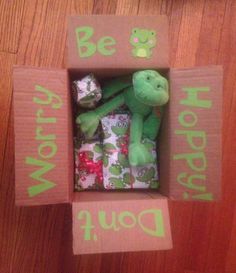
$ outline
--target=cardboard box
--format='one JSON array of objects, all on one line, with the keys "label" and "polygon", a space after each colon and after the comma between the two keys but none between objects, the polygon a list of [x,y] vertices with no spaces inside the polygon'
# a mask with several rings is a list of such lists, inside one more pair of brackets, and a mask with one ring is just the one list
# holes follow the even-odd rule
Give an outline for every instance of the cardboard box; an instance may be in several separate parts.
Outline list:
[{"label": "cardboard box", "polygon": [[[169,69],[168,52],[168,19],[164,16],[77,16],[69,18],[67,69],[47,69],[28,67],[15,67],[13,76],[14,82],[14,113],[15,145],[16,205],[38,205],[62,203],[72,203],[73,241],[74,254],[131,251],[169,249],[172,245],[167,199],[182,200],[212,201],[220,199],[221,185],[221,144],[222,90],[222,68],[217,66],[183,69]],[[130,73],[145,68],[157,69],[170,80],[170,102],[166,108],[159,141],[160,167],[160,189],[156,191],[100,192],[73,192],[73,138],[70,82],[74,79],[92,72],[101,78]]]}]

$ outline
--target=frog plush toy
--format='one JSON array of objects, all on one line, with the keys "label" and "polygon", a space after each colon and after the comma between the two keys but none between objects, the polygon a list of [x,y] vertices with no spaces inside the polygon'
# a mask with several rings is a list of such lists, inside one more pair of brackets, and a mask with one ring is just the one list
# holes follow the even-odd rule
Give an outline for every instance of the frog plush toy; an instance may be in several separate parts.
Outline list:
[{"label": "frog plush toy", "polygon": [[134,73],[131,81],[119,79],[115,79],[103,87],[103,98],[107,99],[122,90],[122,92],[110,100],[94,110],[79,115],[76,120],[84,134],[89,138],[93,136],[99,124],[100,119],[119,107],[125,105],[128,107],[132,115],[130,130],[129,148],[128,155],[130,165],[135,166],[141,166],[153,162],[154,160],[153,156],[142,142],[144,137],[154,140],[156,138],[160,124],[160,118],[155,113],[154,106],[162,106],[168,102],[169,98],[168,85],[168,81],[156,71],[152,70],[142,70]]},{"label": "frog plush toy", "polygon": [[153,30],[148,30],[144,29],[134,28],[130,37],[130,42],[134,47],[134,49],[132,51],[133,56],[136,57],[146,58],[150,58],[152,53],[152,48],[155,47],[156,43],[156,32]]}]

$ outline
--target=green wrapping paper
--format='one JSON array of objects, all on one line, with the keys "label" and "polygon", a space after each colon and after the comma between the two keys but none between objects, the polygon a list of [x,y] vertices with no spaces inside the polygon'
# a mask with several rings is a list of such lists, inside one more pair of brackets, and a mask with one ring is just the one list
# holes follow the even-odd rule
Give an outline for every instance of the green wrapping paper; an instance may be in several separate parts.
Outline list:
[{"label": "green wrapping paper", "polygon": [[[142,188],[158,188],[158,178],[157,163],[148,164],[144,166],[132,167],[129,165],[128,156],[129,130],[130,120],[130,116],[127,114],[115,114],[104,117],[101,121],[102,123],[102,128],[104,133],[103,150],[103,182],[104,188],[109,189],[119,189]],[[144,139],[143,142],[150,150],[156,159],[156,143],[148,139]]]}]

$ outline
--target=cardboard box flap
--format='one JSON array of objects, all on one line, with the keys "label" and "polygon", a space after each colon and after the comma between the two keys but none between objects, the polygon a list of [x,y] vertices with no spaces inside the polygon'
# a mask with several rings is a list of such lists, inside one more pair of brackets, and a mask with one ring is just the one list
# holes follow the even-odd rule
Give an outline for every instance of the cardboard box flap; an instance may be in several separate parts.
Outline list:
[{"label": "cardboard box flap", "polygon": [[[88,197],[88,201],[86,201],[86,192],[83,196],[81,201],[75,201],[72,203],[73,227],[73,248],[74,254],[117,252],[155,250],[168,249],[172,248],[172,243],[169,219],[169,215],[167,199],[157,194],[151,198],[147,193],[144,199],[144,193],[139,200],[136,193],[133,199],[131,193],[120,193],[121,200],[118,196],[120,194],[111,192],[101,194],[101,198],[105,198],[104,194],[109,195],[109,200],[92,201],[92,198]],[[124,194],[130,197],[125,199]],[[96,197],[100,194],[96,192]]]},{"label": "cardboard box flap", "polygon": [[[187,69],[170,69],[170,101],[165,113],[163,130],[162,131],[160,141],[161,180],[161,192],[172,199],[193,200],[201,200],[206,201],[219,200],[221,192],[221,169],[222,151],[221,146],[222,114],[222,73],[222,67],[218,66],[213,66],[209,67],[202,67]],[[167,181],[163,184],[162,181]]]},{"label": "cardboard box flap", "polygon": [[73,168],[71,168],[73,152],[72,140],[70,99],[67,80],[67,70],[44,69],[29,67],[15,67],[13,72],[14,90],[14,119],[15,141],[15,156],[16,204],[21,205],[37,205],[68,202],[70,201],[71,185],[73,180],[72,176]]},{"label": "cardboard box flap", "polygon": [[100,68],[106,69],[139,68],[167,68],[169,64],[168,31],[168,21],[166,16],[117,16],[98,15],[94,16],[73,16],[69,18],[67,52],[68,56],[67,63],[67,68],[82,69],[86,70]]}]

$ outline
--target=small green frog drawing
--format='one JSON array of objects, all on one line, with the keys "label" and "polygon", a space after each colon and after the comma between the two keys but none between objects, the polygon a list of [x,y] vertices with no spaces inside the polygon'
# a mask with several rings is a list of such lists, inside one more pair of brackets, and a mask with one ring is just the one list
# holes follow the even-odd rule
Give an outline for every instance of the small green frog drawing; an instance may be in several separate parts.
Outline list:
[{"label": "small green frog drawing", "polygon": [[156,32],[153,30],[141,29],[137,28],[133,28],[132,31],[132,33],[130,37],[130,42],[134,47],[132,51],[132,55],[135,57],[148,58],[150,58],[152,54],[152,48],[154,48],[156,44]]}]

